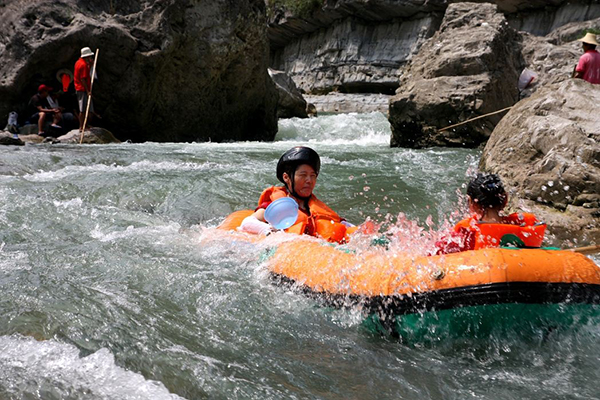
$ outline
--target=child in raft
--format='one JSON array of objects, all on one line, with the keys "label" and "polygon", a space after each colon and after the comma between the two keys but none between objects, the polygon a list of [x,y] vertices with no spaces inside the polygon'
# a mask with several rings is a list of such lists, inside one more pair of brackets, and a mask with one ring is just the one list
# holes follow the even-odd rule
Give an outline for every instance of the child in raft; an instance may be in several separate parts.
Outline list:
[{"label": "child in raft", "polygon": [[276,230],[265,221],[265,210],[271,202],[283,197],[290,197],[298,203],[299,209],[297,222],[285,231],[289,233],[304,234],[320,237],[331,242],[344,243],[353,229],[355,229],[353,225],[347,222],[314,195],[313,191],[320,171],[320,157],[313,149],[303,146],[296,146],[285,152],[279,159],[276,170],[277,179],[284,185],[266,189],[261,195],[254,214],[244,219],[241,224],[240,229],[246,232],[266,235]]},{"label": "child in raft", "polygon": [[515,213],[504,216],[500,214],[508,202],[508,196],[498,175],[494,174],[479,174],[468,183],[467,192],[470,211],[472,216],[459,222],[449,236],[436,243],[436,254],[447,254],[490,247],[509,246],[523,248],[532,248],[541,247],[544,236],[546,225],[538,221],[534,214],[526,213]]}]

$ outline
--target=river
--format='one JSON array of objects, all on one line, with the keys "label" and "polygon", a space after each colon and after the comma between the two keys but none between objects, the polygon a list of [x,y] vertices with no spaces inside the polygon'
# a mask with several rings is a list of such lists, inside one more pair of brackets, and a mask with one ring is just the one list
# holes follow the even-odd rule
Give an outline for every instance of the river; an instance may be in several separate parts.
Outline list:
[{"label": "river", "polygon": [[32,145],[0,149],[0,399],[560,399],[599,399],[600,326],[595,319],[582,319],[577,329],[561,330],[538,336],[445,337],[442,332],[427,343],[406,343],[367,329],[359,311],[326,308],[297,292],[273,284],[260,261],[261,245],[219,239],[214,228],[233,210],[253,208],[262,190],[277,183],[273,172],[279,156],[294,144],[308,144],[320,153],[323,163],[315,193],[348,220],[358,223],[368,218],[407,234],[406,247],[431,245],[437,231],[448,227],[464,213],[463,185],[476,169],[480,151],[464,149],[389,149],[390,126],[382,113],[323,116],[305,120],[282,120],[276,142],[88,145]]}]

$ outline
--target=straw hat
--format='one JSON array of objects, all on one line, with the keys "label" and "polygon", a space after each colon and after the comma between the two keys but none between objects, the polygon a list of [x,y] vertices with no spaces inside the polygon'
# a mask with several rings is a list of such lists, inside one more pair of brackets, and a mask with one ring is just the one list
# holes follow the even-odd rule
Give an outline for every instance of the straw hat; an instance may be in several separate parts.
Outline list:
[{"label": "straw hat", "polygon": [[89,47],[85,47],[81,49],[81,58],[90,57],[94,55],[94,54]]},{"label": "straw hat", "polygon": [[57,71],[56,75],[56,79],[60,82],[62,82],[62,76],[66,74],[68,77],[69,75],[70,80],[73,80],[73,74],[70,70],[66,69],[61,69]]},{"label": "straw hat", "polygon": [[584,38],[578,39],[578,41],[597,46],[600,45],[597,41],[596,36],[596,35],[589,32],[583,37]]}]

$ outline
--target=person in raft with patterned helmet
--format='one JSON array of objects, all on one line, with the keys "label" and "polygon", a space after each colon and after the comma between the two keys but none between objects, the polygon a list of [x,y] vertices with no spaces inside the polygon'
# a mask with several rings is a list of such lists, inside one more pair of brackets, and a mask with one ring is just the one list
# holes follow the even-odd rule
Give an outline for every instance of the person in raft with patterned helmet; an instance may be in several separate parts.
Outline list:
[{"label": "person in raft with patterned helmet", "polygon": [[546,225],[538,221],[534,214],[526,213],[514,213],[504,216],[500,214],[508,202],[508,196],[499,176],[495,174],[484,174],[478,173],[469,183],[467,189],[469,208],[472,216],[457,223],[450,235],[436,244],[437,250],[436,254],[446,254],[491,247],[498,247],[503,246],[525,248],[534,248],[541,247],[544,236]]},{"label": "person in raft with patterned helmet", "polygon": [[284,186],[274,186],[264,190],[260,197],[254,214],[244,219],[240,227],[242,231],[258,234],[269,234],[275,229],[265,221],[265,210],[271,202],[283,197],[290,197],[298,203],[299,210],[297,222],[285,231],[289,233],[304,234],[323,238],[329,241],[341,243],[345,242],[349,233],[355,229],[353,225],[347,222],[314,195],[313,191],[315,187],[320,170],[320,158],[316,151],[308,147],[302,146],[296,146],[285,152],[278,161],[276,172],[277,178]]}]

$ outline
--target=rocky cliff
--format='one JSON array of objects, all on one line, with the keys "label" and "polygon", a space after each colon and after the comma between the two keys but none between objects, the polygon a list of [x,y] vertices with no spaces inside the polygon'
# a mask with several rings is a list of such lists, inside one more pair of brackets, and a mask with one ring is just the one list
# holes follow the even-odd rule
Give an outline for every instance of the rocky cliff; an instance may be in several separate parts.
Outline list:
[{"label": "rocky cliff", "polygon": [[1,5],[0,46],[0,120],[14,109],[21,111],[39,84],[59,85],[54,75],[61,68],[72,69],[82,46],[100,49],[98,64],[98,79],[94,85],[96,108],[103,118],[103,124],[123,139],[163,141],[226,140],[271,140],[277,129],[276,112],[277,94],[267,72],[268,49],[264,0],[215,0],[207,2],[188,0],[134,0],[126,2],[104,0],[85,2],[80,0],[40,1],[15,0]]},{"label": "rocky cliff", "polygon": [[[288,72],[302,91],[312,94],[324,94],[332,91],[358,93],[382,93],[393,94],[399,84],[402,67],[416,55],[421,45],[438,30],[448,5],[459,1],[433,0],[322,0],[320,5],[302,15],[297,15],[274,4],[273,0],[266,0],[272,4],[268,35],[271,45],[271,67]],[[589,20],[600,17],[600,4],[594,0],[535,0],[531,1],[515,0],[495,0],[495,4],[513,28],[538,35],[545,35],[569,22]]]},{"label": "rocky cliff", "polygon": [[465,3],[451,4],[447,9],[439,30],[422,47],[403,71],[397,95],[390,100],[389,118],[392,129],[391,145],[403,147],[460,146],[474,147],[486,141],[501,116],[492,115],[473,123],[442,131],[440,129],[464,120],[511,106],[518,100],[519,94],[516,83],[524,65],[521,36],[509,26],[504,15],[497,11],[497,5],[491,4]]}]

